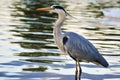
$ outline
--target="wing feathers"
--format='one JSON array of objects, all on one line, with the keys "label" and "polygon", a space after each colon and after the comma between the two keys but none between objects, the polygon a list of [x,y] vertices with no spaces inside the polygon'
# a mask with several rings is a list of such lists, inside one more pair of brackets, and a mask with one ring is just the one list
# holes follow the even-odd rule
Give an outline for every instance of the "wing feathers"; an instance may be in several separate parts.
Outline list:
[{"label": "wing feathers", "polygon": [[92,42],[91,44],[88,40],[81,36],[75,33],[71,32],[68,32],[64,34],[63,40],[63,44],[66,51],[67,52],[69,52],[69,55],[74,59],[76,59],[80,61],[95,62],[97,61],[98,63],[104,66],[104,67],[108,65],[107,61],[100,55],[98,51],[92,44]]}]

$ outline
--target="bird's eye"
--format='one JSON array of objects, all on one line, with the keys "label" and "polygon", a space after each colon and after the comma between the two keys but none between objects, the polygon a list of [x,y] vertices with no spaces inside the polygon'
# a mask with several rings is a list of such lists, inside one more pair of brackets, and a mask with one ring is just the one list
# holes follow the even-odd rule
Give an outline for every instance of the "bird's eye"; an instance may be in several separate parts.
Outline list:
[{"label": "bird's eye", "polygon": [[55,9],[55,7],[53,6],[50,7],[53,9]]}]

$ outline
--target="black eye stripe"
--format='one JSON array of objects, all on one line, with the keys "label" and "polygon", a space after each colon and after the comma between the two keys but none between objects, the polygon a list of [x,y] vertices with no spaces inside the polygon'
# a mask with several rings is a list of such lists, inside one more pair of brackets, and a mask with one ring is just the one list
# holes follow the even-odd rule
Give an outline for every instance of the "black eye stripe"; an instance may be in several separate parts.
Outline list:
[{"label": "black eye stripe", "polygon": [[64,8],[58,5],[53,5],[52,8],[55,9],[61,9],[66,13],[67,13]]},{"label": "black eye stripe", "polygon": [[58,5],[52,5],[51,8],[55,9],[59,9],[63,10],[66,14],[67,15],[68,14],[69,15],[65,10],[64,8]]},{"label": "black eye stripe", "polygon": [[60,6],[54,6],[55,8],[60,9],[65,9]]},{"label": "black eye stripe", "polygon": [[60,9],[64,10],[64,8],[60,6],[56,5],[51,6],[55,9]]}]

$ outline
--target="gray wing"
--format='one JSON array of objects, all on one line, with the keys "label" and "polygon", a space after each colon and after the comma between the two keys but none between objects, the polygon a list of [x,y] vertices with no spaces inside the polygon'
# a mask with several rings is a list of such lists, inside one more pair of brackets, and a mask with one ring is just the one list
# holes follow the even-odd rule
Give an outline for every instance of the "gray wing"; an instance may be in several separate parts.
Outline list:
[{"label": "gray wing", "polygon": [[108,64],[104,58],[100,55],[98,51],[92,44],[92,42],[91,44],[88,40],[81,36],[75,33],[71,32],[67,32],[66,34],[65,32],[63,39],[63,43],[65,51],[66,52],[70,55],[73,59],[81,61],[94,62],[98,63],[104,66],[105,67],[109,66],[108,65]]}]

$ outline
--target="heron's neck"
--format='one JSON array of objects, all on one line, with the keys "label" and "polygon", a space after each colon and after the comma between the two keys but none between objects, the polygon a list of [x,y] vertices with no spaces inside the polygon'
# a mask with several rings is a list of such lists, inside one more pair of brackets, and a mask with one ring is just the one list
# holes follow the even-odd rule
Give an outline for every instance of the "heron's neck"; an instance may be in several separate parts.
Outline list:
[{"label": "heron's neck", "polygon": [[58,13],[58,19],[55,24],[54,29],[54,37],[61,37],[62,35],[61,26],[63,23],[65,19],[66,15],[64,12],[60,12],[62,13]]}]

